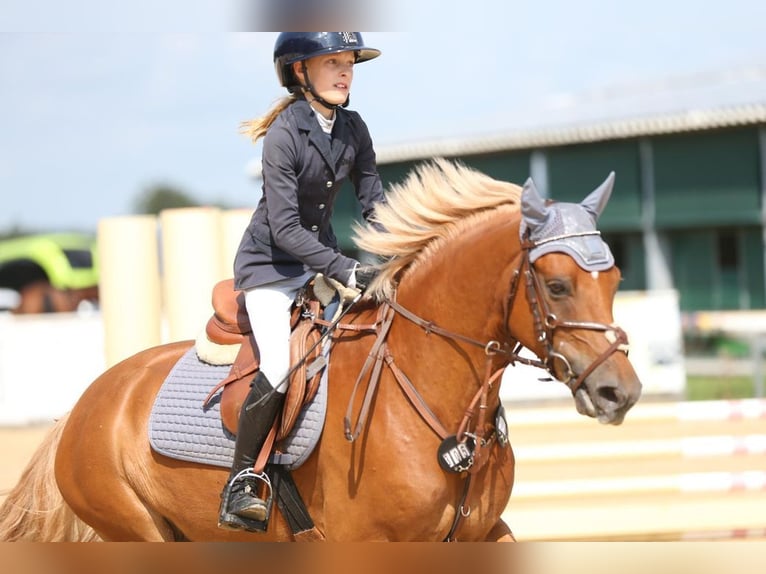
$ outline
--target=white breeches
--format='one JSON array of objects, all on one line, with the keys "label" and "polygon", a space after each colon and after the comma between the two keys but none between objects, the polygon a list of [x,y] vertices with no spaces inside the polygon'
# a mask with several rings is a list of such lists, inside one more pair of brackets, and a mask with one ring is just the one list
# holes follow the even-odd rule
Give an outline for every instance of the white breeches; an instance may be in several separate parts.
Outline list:
[{"label": "white breeches", "polygon": [[288,381],[283,381],[290,368],[290,309],[300,288],[312,277],[314,273],[306,273],[300,276],[279,281],[254,288],[245,292],[245,303],[252,330],[260,351],[260,369],[274,388],[283,394],[287,389]]}]

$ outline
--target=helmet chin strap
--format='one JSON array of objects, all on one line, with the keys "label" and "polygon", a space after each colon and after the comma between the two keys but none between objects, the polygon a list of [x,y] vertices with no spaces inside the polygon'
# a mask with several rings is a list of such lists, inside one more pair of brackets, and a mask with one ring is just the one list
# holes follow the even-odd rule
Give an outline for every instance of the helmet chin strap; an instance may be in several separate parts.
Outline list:
[{"label": "helmet chin strap", "polygon": [[344,103],[340,104],[333,104],[328,102],[317,93],[309,77],[305,59],[300,63],[305,80],[305,84],[302,88],[309,91],[316,101],[328,109],[334,110],[340,107],[346,108],[349,104],[350,100],[350,96],[347,97]]}]

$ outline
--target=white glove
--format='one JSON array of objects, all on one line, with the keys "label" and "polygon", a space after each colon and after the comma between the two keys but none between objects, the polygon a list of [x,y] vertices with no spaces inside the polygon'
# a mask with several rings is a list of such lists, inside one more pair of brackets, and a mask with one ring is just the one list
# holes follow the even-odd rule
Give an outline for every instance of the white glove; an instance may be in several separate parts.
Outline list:
[{"label": "white glove", "polygon": [[357,262],[354,267],[350,272],[349,278],[346,282],[346,287],[353,289],[357,289],[357,283],[356,272],[357,268],[361,265]]}]

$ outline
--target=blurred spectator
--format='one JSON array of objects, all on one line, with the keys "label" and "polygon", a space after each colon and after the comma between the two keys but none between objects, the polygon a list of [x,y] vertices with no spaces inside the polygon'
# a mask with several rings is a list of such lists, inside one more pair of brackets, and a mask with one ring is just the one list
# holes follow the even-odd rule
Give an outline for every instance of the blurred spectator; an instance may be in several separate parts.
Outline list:
[{"label": "blurred spectator", "polygon": [[0,241],[0,309],[20,314],[31,313],[72,312],[84,306],[93,307],[98,303],[98,273],[95,240],[89,235],[73,233],[23,236]]}]

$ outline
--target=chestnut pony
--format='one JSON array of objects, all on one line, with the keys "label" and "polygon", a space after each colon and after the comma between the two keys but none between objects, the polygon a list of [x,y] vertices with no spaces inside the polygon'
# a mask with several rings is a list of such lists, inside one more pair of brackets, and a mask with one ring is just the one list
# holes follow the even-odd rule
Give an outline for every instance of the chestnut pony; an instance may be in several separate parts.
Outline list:
[{"label": "chestnut pony", "polygon": [[[512,531],[500,518],[507,505],[514,481],[514,456],[505,434],[499,395],[502,370],[510,363],[525,362],[540,366],[571,388],[577,410],[604,423],[619,424],[640,395],[641,385],[627,357],[627,337],[613,322],[612,305],[621,275],[594,225],[612,190],[613,174],[580,204],[543,201],[530,179],[523,189],[452,162],[436,160],[415,169],[404,182],[389,189],[387,206],[379,207],[376,215],[386,231],[357,227],[355,239],[361,248],[386,260],[366,297],[343,318],[343,324],[374,325],[374,330],[336,329],[330,358],[326,421],[317,449],[292,475],[315,526],[306,539],[357,541],[513,540]],[[146,426],[155,395],[173,366],[194,343],[186,341],[146,349],[111,368],[93,382],[68,415],[57,422],[0,510],[0,540],[210,541],[215,540],[287,541],[297,538],[276,509],[265,534],[217,528],[219,496],[229,470],[170,459],[151,450]],[[540,360],[523,359],[518,353],[525,346]],[[379,371],[362,367],[373,354]]]}]

